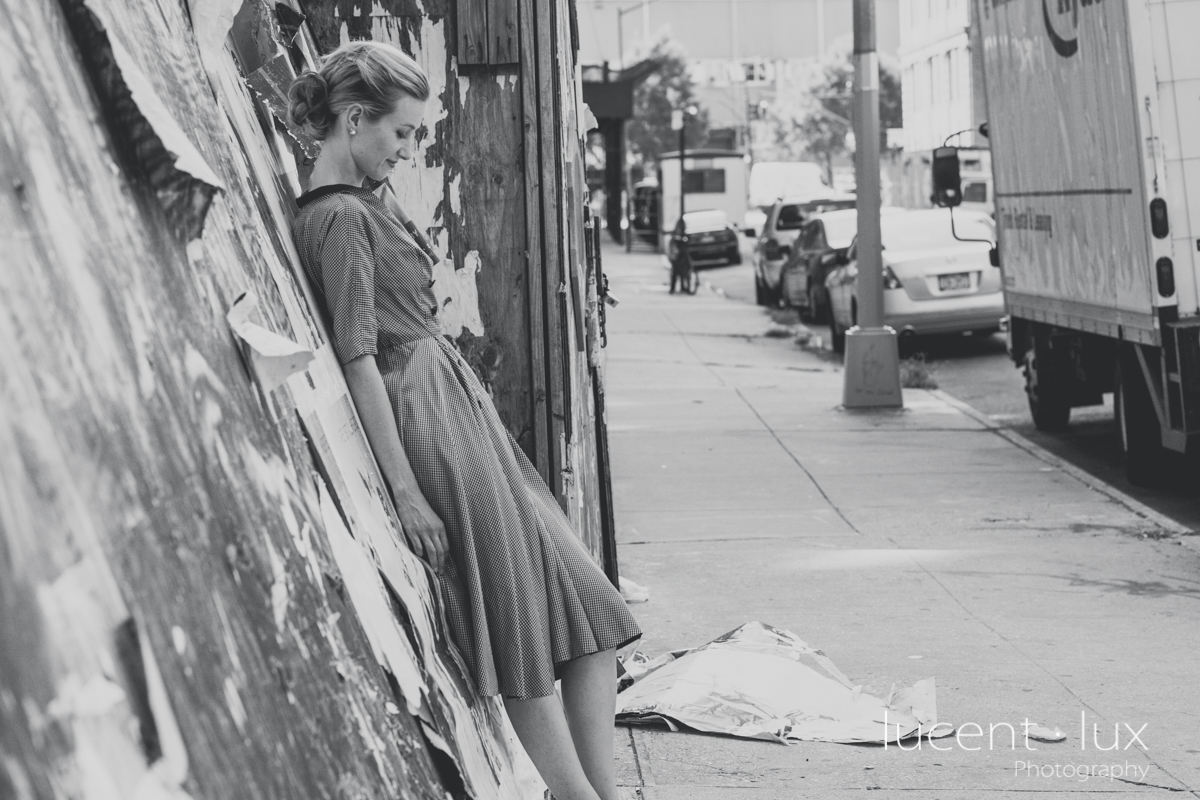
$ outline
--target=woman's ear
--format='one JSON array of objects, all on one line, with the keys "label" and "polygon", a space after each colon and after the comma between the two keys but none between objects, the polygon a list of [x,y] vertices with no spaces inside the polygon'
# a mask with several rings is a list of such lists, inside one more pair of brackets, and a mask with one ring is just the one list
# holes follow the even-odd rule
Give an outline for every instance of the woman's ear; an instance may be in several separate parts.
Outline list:
[{"label": "woman's ear", "polygon": [[352,134],[356,132],[364,117],[364,110],[361,105],[355,104],[347,108],[346,117],[348,132]]}]

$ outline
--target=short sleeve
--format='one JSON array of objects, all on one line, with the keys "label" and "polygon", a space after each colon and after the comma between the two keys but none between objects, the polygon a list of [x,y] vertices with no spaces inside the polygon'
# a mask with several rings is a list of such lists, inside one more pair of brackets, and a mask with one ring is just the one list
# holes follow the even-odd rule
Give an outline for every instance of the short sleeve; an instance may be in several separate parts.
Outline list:
[{"label": "short sleeve", "polygon": [[375,261],[371,238],[368,233],[366,214],[360,209],[346,205],[331,216],[329,228],[321,246],[320,261],[324,293],[333,328],[333,345],[340,363],[345,364],[363,355],[377,353],[378,323],[375,304]]}]

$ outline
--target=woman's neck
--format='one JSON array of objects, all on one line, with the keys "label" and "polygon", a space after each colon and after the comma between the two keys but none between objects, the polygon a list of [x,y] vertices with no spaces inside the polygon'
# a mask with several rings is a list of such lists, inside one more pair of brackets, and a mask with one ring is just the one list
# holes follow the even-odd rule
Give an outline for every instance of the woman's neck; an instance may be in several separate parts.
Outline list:
[{"label": "woman's neck", "polygon": [[362,186],[366,175],[360,171],[354,161],[347,146],[339,140],[327,141],[323,144],[310,175],[309,186],[310,191],[324,186],[344,184],[354,186]]}]

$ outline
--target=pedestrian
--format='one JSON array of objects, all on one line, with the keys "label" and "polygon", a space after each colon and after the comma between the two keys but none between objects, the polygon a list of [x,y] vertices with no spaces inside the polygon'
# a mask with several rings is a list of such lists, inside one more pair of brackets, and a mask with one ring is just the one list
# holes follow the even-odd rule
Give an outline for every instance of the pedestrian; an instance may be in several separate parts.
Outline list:
[{"label": "pedestrian", "polygon": [[682,293],[689,294],[696,292],[695,277],[695,272],[687,245],[686,224],[682,218],[673,231],[669,245],[669,260],[671,268],[670,287],[669,293],[675,294],[677,282]]},{"label": "pedestrian", "polygon": [[[553,496],[501,421],[486,391],[454,346],[441,333],[431,273],[437,258],[427,240],[401,211],[387,179],[397,163],[411,158],[429,94],[427,79],[415,61],[394,47],[377,42],[352,42],[329,54],[318,72],[306,72],[291,85],[289,116],[322,142],[293,230],[302,264],[321,301],[350,392],[412,549],[433,567],[446,608],[450,631],[480,695],[501,695],[518,737],[558,800],[616,800],[613,742],[616,678],[615,650],[642,635],[620,596],[586,553]],[[562,680],[562,698],[555,693],[555,678]]]}]

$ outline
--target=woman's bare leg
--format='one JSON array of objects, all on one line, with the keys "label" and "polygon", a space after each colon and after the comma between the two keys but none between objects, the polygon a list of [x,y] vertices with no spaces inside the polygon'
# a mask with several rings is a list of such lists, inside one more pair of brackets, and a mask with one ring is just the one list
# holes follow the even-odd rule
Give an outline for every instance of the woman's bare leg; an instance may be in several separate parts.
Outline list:
[{"label": "woman's bare leg", "polygon": [[574,747],[583,770],[600,800],[616,800],[617,794],[614,755],[614,718],[616,702],[617,676],[615,649],[576,658],[563,665],[561,672],[563,704]]},{"label": "woman's bare leg", "polygon": [[[608,796],[599,795],[592,785],[589,772],[581,765],[562,704],[555,693],[549,696],[522,700],[505,698],[504,703],[510,719],[523,746],[556,800],[609,800]],[[611,727],[610,723],[610,751],[611,755]]]}]

